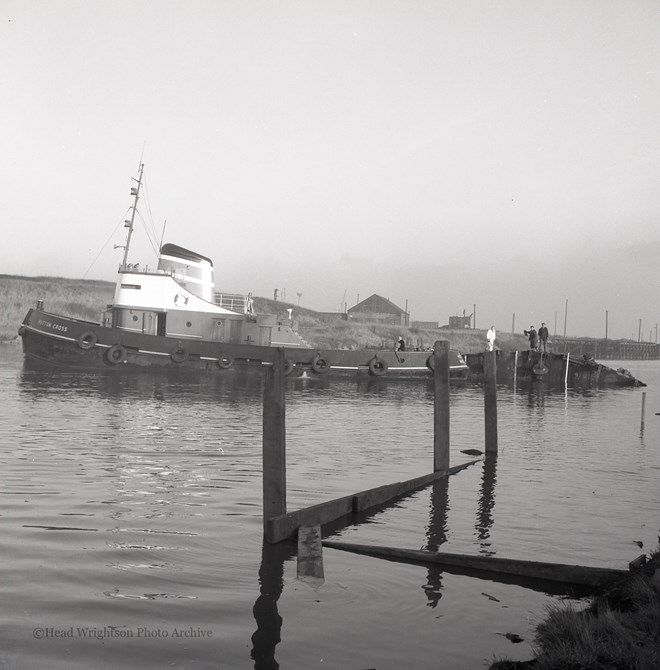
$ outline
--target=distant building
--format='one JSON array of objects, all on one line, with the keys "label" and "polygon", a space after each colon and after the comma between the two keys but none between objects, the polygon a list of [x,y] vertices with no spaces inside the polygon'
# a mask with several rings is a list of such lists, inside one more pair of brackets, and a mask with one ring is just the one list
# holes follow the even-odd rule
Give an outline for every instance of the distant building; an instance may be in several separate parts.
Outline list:
[{"label": "distant building", "polygon": [[449,316],[449,322],[448,327],[452,329],[469,329],[473,326],[471,326],[472,315],[464,316]]},{"label": "distant building", "polygon": [[412,321],[412,328],[429,329],[438,329],[439,325],[438,321]]},{"label": "distant building", "polygon": [[350,308],[347,311],[349,321],[374,322],[396,325],[406,326],[408,322],[406,311],[397,306],[387,299],[375,294]]}]

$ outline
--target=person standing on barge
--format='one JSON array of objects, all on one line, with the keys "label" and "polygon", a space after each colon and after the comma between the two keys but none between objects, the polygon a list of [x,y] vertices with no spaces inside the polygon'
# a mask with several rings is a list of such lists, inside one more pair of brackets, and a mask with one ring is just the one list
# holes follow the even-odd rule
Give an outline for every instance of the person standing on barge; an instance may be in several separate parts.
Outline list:
[{"label": "person standing on barge", "polygon": [[549,331],[544,322],[543,322],[538,332],[538,334],[543,353],[547,353],[547,343],[549,335]]},{"label": "person standing on barge", "polygon": [[528,336],[529,340],[529,346],[530,350],[536,351],[538,347],[538,335],[536,330],[534,326],[532,325],[529,330],[523,330],[524,334]]},{"label": "person standing on barge", "polygon": [[490,328],[487,332],[486,337],[488,344],[488,351],[494,351],[494,344],[496,337],[496,332],[495,328],[492,324]]}]

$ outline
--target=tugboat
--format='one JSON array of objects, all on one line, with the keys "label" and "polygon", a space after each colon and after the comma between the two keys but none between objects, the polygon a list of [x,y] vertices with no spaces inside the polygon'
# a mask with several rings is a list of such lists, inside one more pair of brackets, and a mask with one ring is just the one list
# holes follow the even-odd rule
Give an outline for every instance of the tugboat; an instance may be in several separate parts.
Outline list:
[{"label": "tugboat", "polygon": [[[25,358],[65,368],[108,369],[170,369],[223,374],[250,367],[259,367],[273,360],[273,347],[284,347],[286,375],[332,375],[398,378],[422,378],[432,376],[432,355],[427,351],[400,352],[381,350],[332,350],[311,348],[294,329],[291,318],[283,320],[273,315],[255,313],[251,295],[215,293],[213,262],[207,257],[171,243],[161,244],[157,268],[154,272],[127,261],[142,182],[144,165],[140,164],[135,186],[130,189],[133,200],[130,219],[125,220],[127,235],[123,258],[118,274],[113,304],[109,305],[100,323],[90,322],[48,312],[42,300],[28,312],[19,329]],[[460,353],[450,349],[450,377],[463,378],[469,369]]]}]

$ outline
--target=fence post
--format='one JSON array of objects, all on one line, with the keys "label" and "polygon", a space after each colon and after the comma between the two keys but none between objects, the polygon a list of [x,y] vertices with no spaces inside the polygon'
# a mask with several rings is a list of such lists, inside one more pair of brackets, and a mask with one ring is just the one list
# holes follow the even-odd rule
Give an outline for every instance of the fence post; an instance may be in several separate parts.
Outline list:
[{"label": "fence post", "polygon": [[434,374],[434,472],[449,470],[450,424],[449,377],[449,341],[435,341],[432,357]]},{"label": "fence post", "polygon": [[485,449],[486,453],[498,453],[497,414],[496,363],[497,351],[485,351],[484,356],[484,408],[485,430]]},{"label": "fence post", "polygon": [[263,516],[264,530],[268,519],[286,513],[286,451],[285,414],[284,351],[281,347],[274,350],[273,366],[267,366],[264,389],[263,408]]}]

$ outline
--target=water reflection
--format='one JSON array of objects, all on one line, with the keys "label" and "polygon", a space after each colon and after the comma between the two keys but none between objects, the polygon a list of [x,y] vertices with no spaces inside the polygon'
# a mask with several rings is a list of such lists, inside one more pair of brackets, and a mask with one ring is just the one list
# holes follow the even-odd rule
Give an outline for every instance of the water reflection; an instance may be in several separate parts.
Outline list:
[{"label": "water reflection", "polygon": [[259,580],[260,594],[253,607],[253,613],[257,627],[251,638],[253,644],[250,655],[254,662],[254,670],[276,670],[280,667],[275,658],[275,650],[281,639],[282,618],[278,610],[278,602],[283,590],[283,567],[285,562],[295,555],[295,543],[287,542],[272,545],[264,542],[262,550],[262,559],[259,571]]},{"label": "water reflection", "polygon": [[484,457],[481,490],[477,508],[476,527],[477,535],[480,545],[480,553],[490,555],[497,553],[489,549],[490,545],[490,531],[493,524],[493,511],[495,500],[496,470],[497,462],[497,453],[486,453]]},{"label": "water reflection", "polygon": [[546,389],[543,381],[540,380],[529,385],[527,398],[528,400],[528,407],[531,409],[538,409],[541,415],[545,405]]},{"label": "water reflection", "polygon": [[[447,541],[447,521],[449,502],[449,478],[445,477],[433,482],[430,499],[429,520],[426,533],[427,539],[425,548],[429,551],[438,551],[441,545]],[[426,584],[421,587],[428,600],[427,606],[435,608],[442,596],[442,570],[435,566],[428,566]]]},{"label": "water reflection", "polygon": [[144,398],[149,397],[161,402],[199,399],[206,402],[214,398],[221,398],[225,401],[242,405],[246,402],[262,402],[263,390],[263,375],[254,370],[236,371],[226,375],[204,375],[183,371],[170,371],[160,370],[154,373],[137,371],[114,371],[74,372],[50,368],[25,360],[19,380],[19,391],[33,399],[40,399],[68,393],[82,394],[87,393],[105,400]]}]

